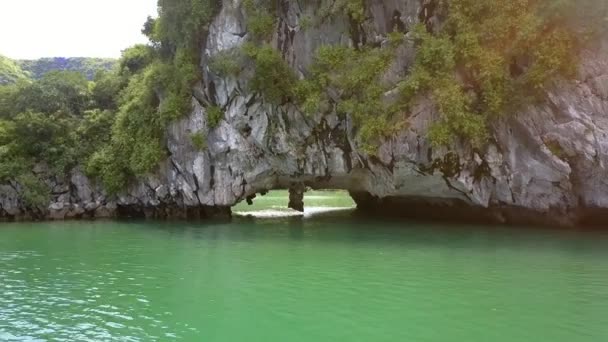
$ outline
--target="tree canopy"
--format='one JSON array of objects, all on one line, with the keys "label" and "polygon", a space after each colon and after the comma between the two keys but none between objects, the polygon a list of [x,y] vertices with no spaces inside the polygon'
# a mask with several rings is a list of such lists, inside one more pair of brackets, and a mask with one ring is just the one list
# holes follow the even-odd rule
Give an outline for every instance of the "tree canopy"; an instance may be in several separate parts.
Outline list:
[{"label": "tree canopy", "polygon": [[30,75],[25,71],[14,61],[4,56],[0,55],[0,85],[14,83],[18,81],[28,79]]}]

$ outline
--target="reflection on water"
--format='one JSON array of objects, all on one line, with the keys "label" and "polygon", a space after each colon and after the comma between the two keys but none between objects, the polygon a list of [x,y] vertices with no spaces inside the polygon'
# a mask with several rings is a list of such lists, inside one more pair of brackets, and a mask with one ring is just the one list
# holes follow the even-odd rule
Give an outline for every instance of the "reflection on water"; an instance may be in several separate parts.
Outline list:
[{"label": "reflection on water", "polygon": [[603,233],[479,227],[448,227],[368,220],[325,214],[309,218],[237,219],[232,223],[79,223],[3,224],[0,228],[0,341],[58,341],[140,341],[163,340],[207,341],[608,341],[608,236]]}]

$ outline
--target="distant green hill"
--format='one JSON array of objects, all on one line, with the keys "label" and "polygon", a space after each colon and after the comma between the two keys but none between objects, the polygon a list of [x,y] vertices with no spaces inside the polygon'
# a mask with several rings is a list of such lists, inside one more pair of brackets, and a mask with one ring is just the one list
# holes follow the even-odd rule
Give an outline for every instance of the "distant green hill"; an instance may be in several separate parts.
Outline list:
[{"label": "distant green hill", "polygon": [[113,68],[117,63],[116,59],[95,58],[81,58],[83,57],[71,58],[55,57],[53,58],[43,58],[35,60],[21,60],[17,61],[23,70],[29,72],[34,79],[38,79],[50,71],[62,70],[67,71],[75,71],[81,73],[91,81],[99,70],[108,70]]},{"label": "distant green hill", "polygon": [[13,83],[21,79],[26,79],[29,77],[28,73],[23,70],[16,62],[4,56],[0,55],[0,85],[6,84]]}]

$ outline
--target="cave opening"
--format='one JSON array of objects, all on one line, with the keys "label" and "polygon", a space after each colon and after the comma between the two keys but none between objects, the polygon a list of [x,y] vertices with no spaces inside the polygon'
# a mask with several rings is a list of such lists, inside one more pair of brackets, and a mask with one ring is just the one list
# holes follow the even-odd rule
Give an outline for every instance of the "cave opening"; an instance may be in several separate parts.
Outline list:
[{"label": "cave opening", "polygon": [[265,191],[249,197],[232,208],[233,214],[237,216],[268,217],[308,216],[325,213],[336,212],[345,212],[352,211],[356,206],[354,201],[348,191],[339,189],[314,189],[304,186],[293,186],[288,189],[274,189],[269,191]]}]

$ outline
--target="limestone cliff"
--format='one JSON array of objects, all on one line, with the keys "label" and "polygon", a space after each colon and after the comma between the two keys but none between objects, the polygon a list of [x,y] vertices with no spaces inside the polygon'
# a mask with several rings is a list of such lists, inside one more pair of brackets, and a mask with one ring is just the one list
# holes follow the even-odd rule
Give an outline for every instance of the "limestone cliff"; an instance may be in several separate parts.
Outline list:
[{"label": "limestone cliff", "polygon": [[[203,81],[195,87],[191,113],[167,127],[166,140],[170,156],[154,173],[140,179],[120,196],[108,196],[78,169],[64,179],[48,176],[46,181],[53,189],[51,204],[44,208],[28,208],[23,203],[20,184],[0,184],[0,218],[39,218],[110,217],[128,215],[152,217],[204,217],[215,214],[229,214],[229,207],[257,193],[276,188],[289,188],[304,185],[315,188],[348,189],[363,210],[380,212],[386,210],[401,214],[419,214],[431,207],[433,216],[485,219],[503,222],[538,222],[571,225],[608,212],[608,46],[605,41],[594,50],[585,52],[576,81],[560,82],[549,91],[547,101],[535,104],[494,123],[490,143],[482,150],[474,150],[468,145],[455,145],[450,148],[433,148],[427,138],[428,127],[439,116],[432,103],[424,98],[419,100],[406,128],[382,143],[376,156],[365,154],[356,138],[352,120],[332,112],[307,115],[291,104],[273,105],[247,87],[247,75],[219,77],[208,68],[209,59],[244,43],[248,34],[246,15],[238,0],[226,1],[212,23],[201,53]],[[304,29],[303,19],[315,14],[315,1],[287,1],[282,9],[272,40],[292,69],[301,75],[309,68],[316,48],[324,44],[353,44],[352,25],[346,18],[338,18]],[[366,22],[357,26],[357,39],[381,45],[387,42],[389,33],[395,25],[410,27],[422,20],[429,22],[435,20],[426,1],[412,0],[368,1]],[[398,56],[385,77],[390,78],[405,75],[417,52],[411,42],[405,42],[398,48]],[[212,129],[208,121],[204,103],[214,103],[226,113],[219,125]],[[208,148],[202,152],[193,145],[190,136],[196,132],[205,132]],[[46,171],[42,166],[36,172],[43,177]]]}]

